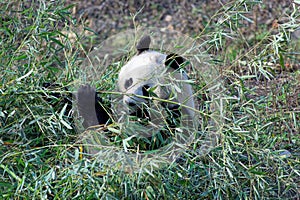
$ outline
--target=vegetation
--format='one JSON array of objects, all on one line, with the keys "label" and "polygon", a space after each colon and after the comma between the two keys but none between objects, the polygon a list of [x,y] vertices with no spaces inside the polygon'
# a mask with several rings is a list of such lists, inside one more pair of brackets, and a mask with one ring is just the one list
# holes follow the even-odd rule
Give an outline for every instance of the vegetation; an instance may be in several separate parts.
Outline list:
[{"label": "vegetation", "polygon": [[[203,16],[198,30],[192,29],[190,35],[200,41],[204,41],[204,51],[211,56],[208,62],[217,69],[224,83],[222,86],[224,91],[223,102],[224,118],[220,132],[220,142],[205,156],[199,154],[201,140],[197,140],[175,161],[158,169],[147,167],[145,162],[135,173],[124,172],[118,165],[108,165],[106,161],[93,158],[85,155],[78,144],[78,132],[68,103],[72,98],[72,89],[76,83],[78,75],[82,73],[80,66],[88,53],[106,36],[99,34],[85,22],[92,20],[74,14],[77,6],[61,2],[40,0],[35,2],[10,1],[0,2],[0,57],[1,61],[0,106],[0,199],[172,199],[300,199],[300,48],[300,2],[275,4],[272,14],[271,23],[267,23],[264,18],[270,9],[270,4],[258,1],[238,0],[229,1],[216,7],[209,5],[205,8],[198,5],[188,15],[195,19],[210,8],[209,14]],[[134,21],[111,31],[116,32],[142,24],[144,13],[149,9],[166,12],[155,0],[151,5],[147,5],[133,16],[120,17],[122,13],[114,18]],[[209,89],[200,84],[195,86],[199,100],[205,105],[211,103],[209,99],[201,96],[209,94]],[[112,71],[110,81],[106,81],[104,86],[100,80],[97,84],[103,90],[115,84],[116,71]],[[210,114],[204,106],[201,112],[210,118]],[[157,20],[146,15],[149,21]],[[110,13],[102,13],[105,19]],[[184,14],[180,19],[186,19]],[[169,21],[164,18],[164,24]],[[171,26],[176,29],[181,27]]]}]

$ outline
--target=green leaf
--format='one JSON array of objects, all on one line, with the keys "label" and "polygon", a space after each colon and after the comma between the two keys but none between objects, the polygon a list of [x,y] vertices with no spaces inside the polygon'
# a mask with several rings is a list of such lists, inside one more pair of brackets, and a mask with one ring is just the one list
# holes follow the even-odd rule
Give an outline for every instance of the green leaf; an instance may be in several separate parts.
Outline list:
[{"label": "green leaf", "polygon": [[24,54],[13,58],[13,60],[18,61],[18,60],[22,60],[27,58],[27,56],[28,55]]},{"label": "green leaf", "polygon": [[51,37],[49,39],[51,40],[62,47],[65,47],[60,41],[55,38]]},{"label": "green leaf", "polygon": [[279,53],[279,61],[280,65],[284,71],[285,68],[284,61],[284,59],[281,53]]}]

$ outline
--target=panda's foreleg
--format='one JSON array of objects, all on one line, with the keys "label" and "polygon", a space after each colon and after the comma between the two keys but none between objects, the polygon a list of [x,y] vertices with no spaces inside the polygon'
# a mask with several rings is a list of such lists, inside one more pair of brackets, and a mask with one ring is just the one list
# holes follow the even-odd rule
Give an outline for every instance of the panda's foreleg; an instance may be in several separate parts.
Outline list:
[{"label": "panda's foreleg", "polygon": [[79,115],[83,118],[83,127],[86,129],[93,126],[101,125],[106,124],[109,120],[110,118],[108,113],[107,112],[108,110],[104,108],[103,102],[101,98],[97,96],[96,90],[92,87],[89,85],[83,85],[78,89],[77,96],[77,103]]}]

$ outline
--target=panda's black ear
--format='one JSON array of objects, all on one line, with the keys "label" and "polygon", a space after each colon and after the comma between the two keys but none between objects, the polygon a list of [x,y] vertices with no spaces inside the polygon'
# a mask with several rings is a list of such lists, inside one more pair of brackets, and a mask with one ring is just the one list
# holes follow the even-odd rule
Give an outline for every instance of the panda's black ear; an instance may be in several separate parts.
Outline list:
[{"label": "panda's black ear", "polygon": [[136,46],[138,53],[138,55],[142,53],[144,51],[145,51],[149,50],[151,39],[149,35],[145,35],[147,36],[143,36],[140,40]]},{"label": "panda's black ear", "polygon": [[183,57],[179,56],[176,54],[170,54],[166,57],[165,66],[173,68],[175,70],[179,69],[181,64],[182,64],[186,61],[185,60]]}]

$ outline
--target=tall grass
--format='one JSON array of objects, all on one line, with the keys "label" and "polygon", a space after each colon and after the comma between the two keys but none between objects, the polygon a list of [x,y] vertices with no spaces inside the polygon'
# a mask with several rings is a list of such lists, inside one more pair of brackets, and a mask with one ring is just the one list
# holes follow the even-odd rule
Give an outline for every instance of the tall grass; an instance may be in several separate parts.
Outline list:
[{"label": "tall grass", "polygon": [[[256,23],[250,15],[257,12],[256,8],[265,9],[265,4],[259,1],[231,1],[223,5],[206,24],[205,29],[196,35],[200,38],[205,38],[207,51],[212,55],[211,65],[217,66],[225,82],[226,95],[223,97],[225,114],[219,144],[205,157],[198,155],[201,140],[197,141],[179,158],[168,166],[153,170],[143,166],[135,173],[125,173],[117,166],[107,166],[105,162],[82,155],[80,149],[75,144],[78,137],[72,116],[67,106],[72,91],[68,90],[72,86],[79,71],[79,67],[91,45],[95,41],[96,35],[73,17],[71,11],[73,5],[66,6],[61,2],[41,1],[34,2],[10,1],[0,4],[0,56],[1,60],[0,111],[0,199],[138,199],[300,199],[300,107],[299,40],[292,39],[293,31],[300,27],[299,5],[291,3],[290,7],[281,14],[271,27]],[[54,83],[59,84],[45,88],[42,83]],[[246,29],[255,25],[255,29]],[[210,102],[208,98],[204,104]]]}]

